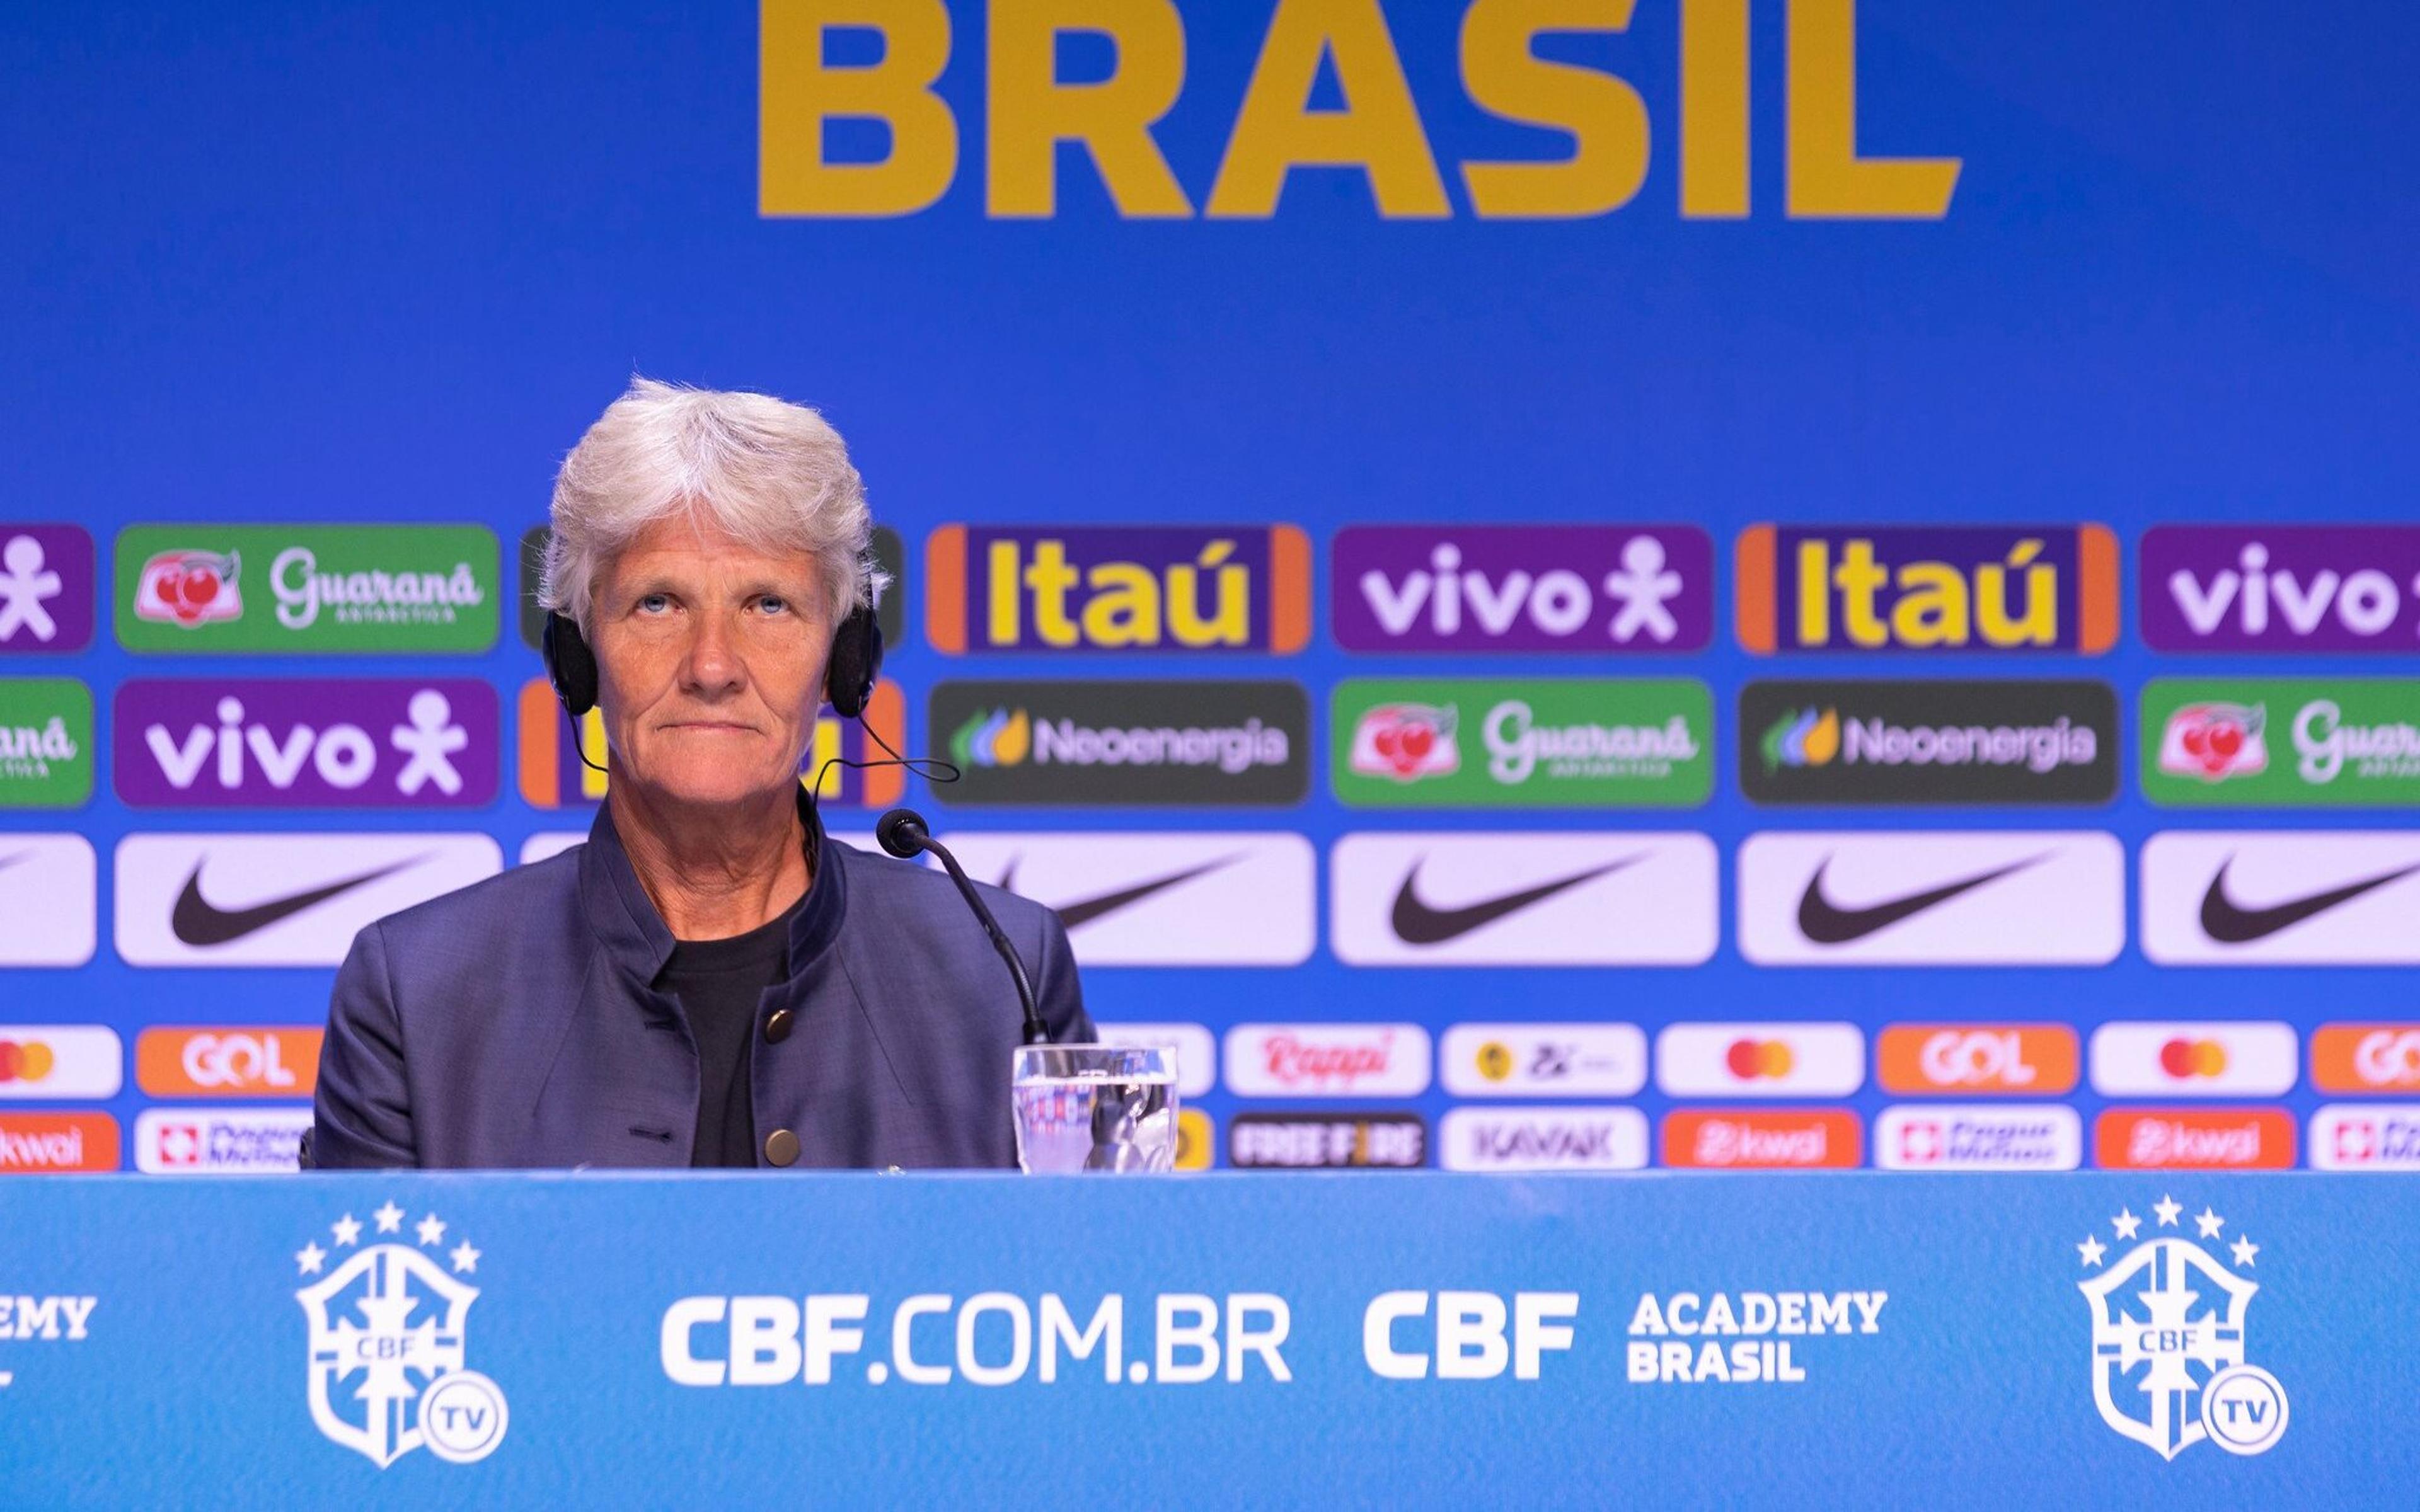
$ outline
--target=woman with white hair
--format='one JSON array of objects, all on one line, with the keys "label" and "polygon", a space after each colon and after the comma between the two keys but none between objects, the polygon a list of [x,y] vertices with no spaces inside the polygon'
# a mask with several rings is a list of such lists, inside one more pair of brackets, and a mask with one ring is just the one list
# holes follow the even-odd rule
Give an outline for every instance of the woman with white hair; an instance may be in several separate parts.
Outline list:
[{"label": "woman with white hair", "polygon": [[[880,659],[873,609],[885,582],[867,552],[872,519],[842,439],[814,410],[759,394],[690,390],[639,378],[570,451],[557,475],[544,583],[549,671],[571,716],[602,712],[609,792],[584,845],[382,919],[361,932],[336,980],[306,1159],[315,1166],[1009,1166],[1015,1164],[1008,1077],[1021,1018],[1009,976],[944,876],[826,839],[799,774],[821,704],[861,714]],[[1063,927],[1049,910],[988,887],[985,899],[1026,962],[1054,1041],[1092,1038]]]}]

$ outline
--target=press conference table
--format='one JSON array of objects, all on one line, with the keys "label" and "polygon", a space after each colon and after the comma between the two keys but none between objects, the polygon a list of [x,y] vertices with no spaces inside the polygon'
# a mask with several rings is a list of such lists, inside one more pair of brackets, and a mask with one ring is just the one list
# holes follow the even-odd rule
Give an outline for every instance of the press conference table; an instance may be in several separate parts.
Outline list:
[{"label": "press conference table", "polygon": [[1142,1179],[875,1174],[642,1176],[589,1174],[49,1179],[9,1183],[0,1214],[0,1506],[1070,1504],[1702,1505],[2410,1505],[2420,1480],[2420,1180],[2325,1175],[1699,1176],[1209,1175]]}]

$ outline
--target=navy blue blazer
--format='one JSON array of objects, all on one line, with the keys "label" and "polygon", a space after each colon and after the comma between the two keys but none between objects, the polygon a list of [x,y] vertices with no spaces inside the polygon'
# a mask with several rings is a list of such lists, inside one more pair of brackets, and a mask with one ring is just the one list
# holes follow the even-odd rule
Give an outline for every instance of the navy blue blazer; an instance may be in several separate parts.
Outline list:
[{"label": "navy blue blazer", "polygon": [[[608,802],[584,844],[381,919],[361,931],[335,980],[305,1161],[315,1167],[687,1167],[701,1092],[697,1053],[678,1000],[650,989],[675,942],[640,884],[614,829]],[[749,1048],[757,1164],[825,1167],[1014,1167],[1010,1075],[1022,1019],[1010,975],[949,880],[937,871],[826,840],[801,801],[816,859],[813,883],[791,930],[789,980],[764,992]],[[1025,961],[1054,1041],[1092,1040],[1065,933],[1056,914],[1030,901],[984,886],[985,899]]]}]

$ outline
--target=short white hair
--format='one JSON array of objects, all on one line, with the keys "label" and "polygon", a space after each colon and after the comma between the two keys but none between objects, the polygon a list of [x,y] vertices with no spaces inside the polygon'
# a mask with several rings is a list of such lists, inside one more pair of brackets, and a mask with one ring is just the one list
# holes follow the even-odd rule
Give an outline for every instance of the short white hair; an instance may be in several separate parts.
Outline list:
[{"label": "short white hair", "polygon": [[634,377],[627,393],[610,406],[566,456],[556,477],[539,602],[590,631],[595,586],[618,554],[656,521],[682,515],[771,556],[805,550],[816,561],[831,622],[876,602],[889,577],[873,567],[870,550],[872,520],[861,479],[838,433],[814,409],[756,393],[708,391]]}]

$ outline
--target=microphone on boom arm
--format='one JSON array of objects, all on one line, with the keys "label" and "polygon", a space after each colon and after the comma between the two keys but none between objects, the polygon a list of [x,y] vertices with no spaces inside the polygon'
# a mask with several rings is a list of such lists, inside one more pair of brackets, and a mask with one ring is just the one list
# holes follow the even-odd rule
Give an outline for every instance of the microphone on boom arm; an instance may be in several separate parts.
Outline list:
[{"label": "microphone on boom arm", "polygon": [[938,858],[1011,973],[1023,1012],[1023,1042],[1031,1046],[1050,1043],[1049,1030],[1041,1016],[1030,980],[1019,956],[953,854],[932,837],[923,819],[911,810],[897,808],[886,812],[876,825],[876,839],[883,850],[897,858],[911,859],[921,853],[928,853]]}]

